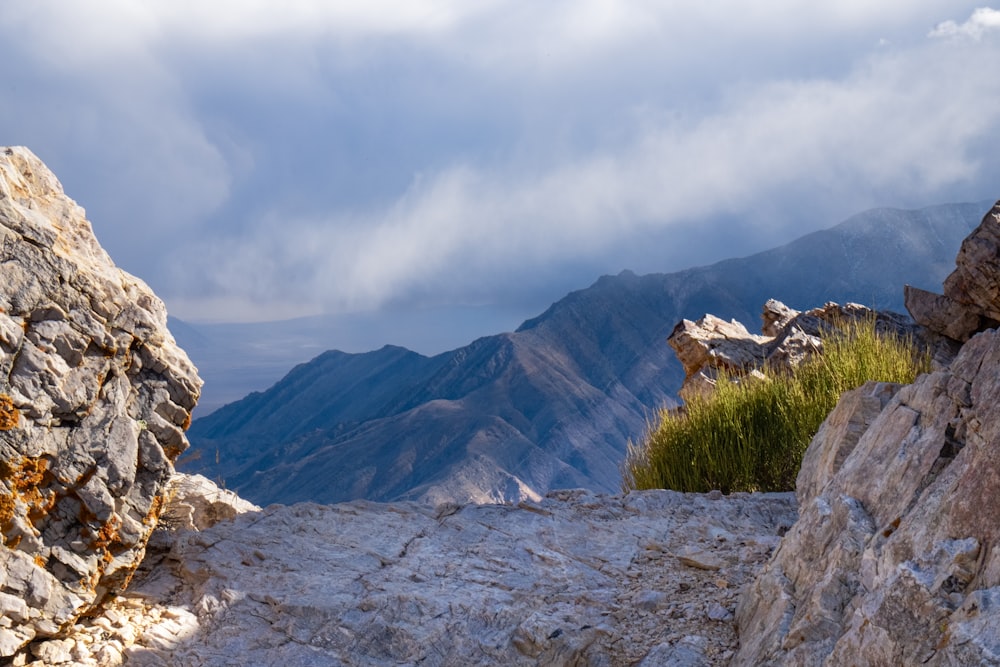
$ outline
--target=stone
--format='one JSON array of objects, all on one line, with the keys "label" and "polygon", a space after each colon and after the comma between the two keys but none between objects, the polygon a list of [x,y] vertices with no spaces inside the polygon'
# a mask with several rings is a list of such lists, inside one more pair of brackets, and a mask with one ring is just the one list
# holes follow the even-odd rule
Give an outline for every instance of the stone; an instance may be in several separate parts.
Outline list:
[{"label": "stone", "polygon": [[971,306],[977,312],[994,323],[1000,322],[1000,201],[985,215],[981,223],[963,242],[957,255],[955,271],[946,278],[943,285],[944,295],[954,301]]},{"label": "stone", "polygon": [[[742,643],[733,665],[784,664],[997,664],[1000,658],[995,637],[1000,623],[1000,560],[997,500],[1000,496],[1000,457],[995,453],[1000,434],[995,408],[1000,402],[1000,332],[989,330],[971,337],[948,368],[921,376],[914,384],[900,388],[871,422],[839,466],[815,467],[809,491],[803,493],[799,519],[783,538],[772,559],[742,595],[736,613]],[[814,440],[810,448],[841,448],[832,433]],[[846,441],[856,436],[849,427],[838,430]],[[815,459],[831,459],[830,455],[810,454]]]},{"label": "stone", "polygon": [[775,299],[769,299],[765,304],[762,311],[762,334],[767,337],[774,338],[778,337],[788,326],[791,322],[800,312],[787,306],[783,303]]},{"label": "stone", "polygon": [[174,460],[188,445],[184,434],[202,385],[193,366],[167,330],[165,307],[142,281],[117,268],[96,240],[82,209],[65,195],[56,177],[27,148],[0,149],[0,426],[0,594],[18,597],[27,604],[0,639],[0,656],[8,656],[28,642],[55,633],[125,586],[142,558],[146,541],[155,527]]},{"label": "stone", "polygon": [[956,341],[964,342],[983,328],[982,317],[967,305],[954,300],[949,297],[906,285],[904,289],[904,298],[905,306],[915,322],[929,330]]},{"label": "stone", "polygon": [[704,636],[690,635],[682,638],[674,644],[664,643],[658,645],[645,657],[638,667],[710,667],[713,663],[706,654],[707,640]]},{"label": "stone", "polygon": [[686,566],[703,570],[715,571],[719,570],[723,567],[724,563],[717,555],[692,545],[685,545],[677,554],[677,560]]},{"label": "stone", "polygon": [[[90,619],[82,620],[79,636],[94,632],[92,656],[112,654],[108,643],[117,640],[130,665],[334,665],[417,664],[440,665],[695,665],[724,664],[726,651],[736,650],[734,621],[718,611],[734,608],[738,589],[766,560],[777,541],[779,527],[795,521],[793,494],[733,494],[712,500],[705,495],[652,490],[609,497],[575,489],[519,505],[459,505],[441,512],[424,504],[357,501],[329,506],[304,504],[245,511],[201,530],[164,523],[156,532],[167,537],[167,549],[148,557],[129,589],[111,605],[124,619],[109,635]],[[721,572],[688,567],[664,555],[702,541],[720,559]],[[198,505],[178,495],[173,504]],[[177,488],[209,488],[200,481]],[[122,641],[126,628],[132,628],[131,642]],[[721,575],[734,585],[716,586]]]},{"label": "stone", "polygon": [[934,333],[955,341],[964,342],[976,333],[1000,325],[1000,201],[985,215],[981,223],[963,242],[956,258],[956,269],[944,280],[943,295],[922,290],[906,285],[904,294],[906,307],[915,321]]},{"label": "stone", "polygon": [[170,500],[164,510],[162,516],[163,524],[173,530],[204,530],[223,520],[228,520],[246,512],[259,511],[261,508],[245,500],[232,491],[219,488],[215,483],[203,476],[177,473],[171,478],[167,493]]},{"label": "stone", "polygon": [[720,374],[725,374],[737,381],[762,377],[761,371],[766,369],[776,373],[788,373],[813,355],[822,353],[822,335],[844,322],[873,319],[877,331],[922,340],[922,330],[905,316],[891,311],[876,311],[859,304],[849,303],[842,305],[830,302],[821,307],[802,312],[790,308],[773,298],[765,304],[762,315],[764,335],[753,334],[737,321],[727,322],[709,314],[696,321],[682,320],[675,327],[667,340],[684,367],[686,378],[678,394],[686,400],[711,393]]},{"label": "stone", "polygon": [[896,383],[876,382],[872,381],[844,393],[836,406],[822,423],[804,457],[796,481],[796,493],[800,506],[806,506],[839,470],[843,463],[872,422],[903,385]]}]

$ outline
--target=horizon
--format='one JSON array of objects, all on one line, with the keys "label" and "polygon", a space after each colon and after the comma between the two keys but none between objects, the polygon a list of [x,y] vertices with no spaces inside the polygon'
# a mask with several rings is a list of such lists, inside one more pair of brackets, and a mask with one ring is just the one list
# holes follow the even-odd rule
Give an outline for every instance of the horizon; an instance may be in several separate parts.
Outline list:
[{"label": "horizon", "polygon": [[5,143],[27,145],[57,174],[68,195],[85,207],[99,239],[118,265],[149,283],[178,319],[196,324],[283,320],[322,315],[352,324],[345,337],[376,341],[394,319],[417,331],[422,320],[453,312],[449,331],[423,331],[427,344],[505,321],[515,326],[601,275],[667,273],[766,250],[873,208],[917,209],[946,202],[977,202],[996,196],[1000,159],[989,151],[1000,133],[1000,85],[991,74],[1000,62],[1000,11],[970,3],[850,3],[737,5],[692,8],[651,3],[564,2],[541,6],[510,0],[471,5],[448,0],[396,3],[215,3],[209,8],[190,3],[57,3],[52,0],[0,8],[3,55],[17,66],[0,74],[8,104],[1,107]]}]

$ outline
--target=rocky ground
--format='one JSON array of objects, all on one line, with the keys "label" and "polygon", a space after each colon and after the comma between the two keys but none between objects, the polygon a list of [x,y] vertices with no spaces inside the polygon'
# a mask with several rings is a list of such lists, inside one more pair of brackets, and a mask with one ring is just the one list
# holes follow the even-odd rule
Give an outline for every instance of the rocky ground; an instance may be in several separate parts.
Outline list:
[{"label": "rocky ground", "polygon": [[20,664],[141,665],[573,665],[725,665],[735,653],[737,641],[733,618],[738,591],[762,565],[796,517],[793,494],[700,495],[651,490],[614,498],[575,490],[556,492],[537,504],[444,506],[358,502],[329,506],[302,504],[249,512],[201,531],[182,528],[160,532],[134,585],[96,616],[82,620],[67,638],[38,643],[17,659]]}]

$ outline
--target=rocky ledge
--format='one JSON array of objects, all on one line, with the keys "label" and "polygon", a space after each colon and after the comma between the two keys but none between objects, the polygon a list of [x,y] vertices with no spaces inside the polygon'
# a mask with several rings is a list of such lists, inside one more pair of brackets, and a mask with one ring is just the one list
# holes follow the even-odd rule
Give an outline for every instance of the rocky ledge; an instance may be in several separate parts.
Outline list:
[{"label": "rocky ledge", "polygon": [[[246,505],[224,510],[236,497],[188,477],[152,541],[148,558],[132,585],[100,614],[77,625],[66,637],[34,645],[31,664],[128,665],[283,665],[290,666],[369,665],[710,665],[728,662],[738,648],[734,614],[738,592],[768,557],[796,516],[793,494],[694,495],[665,491],[635,492],[620,498],[576,490],[556,492],[537,503],[432,507],[414,503],[383,504],[359,501],[329,506],[303,504],[248,511]],[[176,517],[221,517],[245,512],[199,531],[196,523]]]}]

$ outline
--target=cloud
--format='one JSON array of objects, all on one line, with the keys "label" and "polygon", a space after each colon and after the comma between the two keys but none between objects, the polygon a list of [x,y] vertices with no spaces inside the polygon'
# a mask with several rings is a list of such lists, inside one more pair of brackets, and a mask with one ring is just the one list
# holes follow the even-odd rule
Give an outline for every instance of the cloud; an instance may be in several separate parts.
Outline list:
[{"label": "cloud", "polygon": [[[225,319],[370,309],[405,300],[475,302],[519,298],[529,290],[551,290],[550,299],[607,271],[671,269],[764,247],[873,205],[920,205],[964,196],[980,199],[999,174],[997,158],[984,149],[998,131],[997,45],[988,39],[925,39],[931,36],[983,36],[999,12],[952,0],[802,3],[797,0],[696,3],[595,0],[438,0],[343,2],[51,0],[0,7],[0,57],[13,66],[0,73],[0,94],[19,103],[0,106],[0,123],[12,143],[27,143],[58,172],[69,193],[86,206],[99,236],[119,263],[147,279],[179,316]],[[965,23],[939,22],[949,15],[971,16]]]},{"label": "cloud", "polygon": [[939,24],[929,33],[929,37],[950,37],[963,36],[978,40],[982,38],[987,32],[1000,29],[1000,11],[985,7],[975,9],[969,19],[959,25],[952,19]]},{"label": "cloud", "polygon": [[[750,228],[806,231],[837,221],[825,216],[809,221],[814,211],[784,210],[778,215],[769,203],[799,193],[819,211],[840,206],[844,214],[887,201],[931,201],[954,184],[978,179],[982,164],[973,147],[1000,128],[1000,86],[989,67],[970,70],[969,62],[998,62],[998,47],[984,44],[972,52],[940,41],[909,50],[870,55],[842,79],[793,80],[732,87],[714,113],[688,120],[665,117],[641,124],[628,141],[610,150],[576,154],[541,169],[514,159],[491,169],[462,163],[419,178],[394,203],[351,218],[317,218],[257,226],[256,233],[233,240],[224,253],[197,259],[197,265],[224,269],[202,279],[229,293],[256,293],[271,302],[295,297],[286,286],[297,285],[296,295],[320,310],[368,309],[404,297],[423,298],[444,292],[459,300],[510,265],[528,273],[586,258],[598,258],[604,249],[625,239],[640,244],[653,233],[674,232],[681,244],[690,221],[728,215]],[[738,252],[722,238],[717,240],[719,257]],[[282,273],[296,266],[294,281]]]}]

